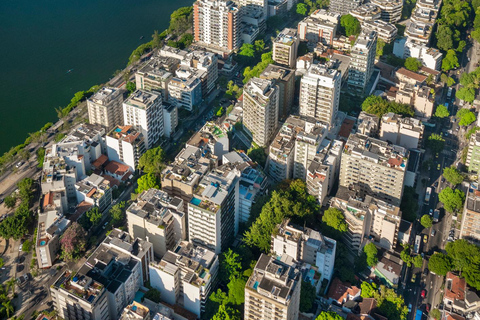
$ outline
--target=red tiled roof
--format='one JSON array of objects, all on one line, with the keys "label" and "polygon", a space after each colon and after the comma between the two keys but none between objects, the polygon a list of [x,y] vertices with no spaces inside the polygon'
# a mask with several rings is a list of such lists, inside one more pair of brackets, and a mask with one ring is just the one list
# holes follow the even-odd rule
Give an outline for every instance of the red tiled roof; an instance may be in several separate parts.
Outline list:
[{"label": "red tiled roof", "polygon": [[97,159],[91,164],[96,168],[98,168],[105,164],[106,161],[108,161],[108,157],[107,156],[102,154],[103,155],[100,155],[98,159]]},{"label": "red tiled roof", "polygon": [[[453,301],[454,300],[459,300],[463,301],[465,297],[466,282],[464,278],[461,278],[451,272],[448,272],[446,276],[445,294],[445,298],[446,298]],[[451,282],[451,286],[448,285],[449,282]]]},{"label": "red tiled roof", "polygon": [[430,74],[434,75],[436,76],[440,74],[440,72],[436,70],[423,66],[420,69],[420,71]]},{"label": "red tiled roof", "polygon": [[465,320],[465,318],[464,317],[457,314],[452,313],[448,312],[445,312],[445,315],[444,320]]},{"label": "red tiled roof", "polygon": [[397,167],[401,165],[403,161],[402,162],[402,158],[396,157],[398,158],[390,158],[388,162],[391,166],[393,166]]},{"label": "red tiled roof", "polygon": [[375,309],[377,304],[375,299],[373,298],[364,298],[362,302],[359,303],[360,310],[360,314],[371,314],[372,310]]},{"label": "red tiled roof", "polygon": [[105,180],[109,181],[111,186],[117,186],[117,188],[120,184],[120,181],[108,175],[101,175]]},{"label": "red tiled roof", "polygon": [[419,74],[402,67],[396,71],[397,73],[415,80],[419,82],[423,82],[426,80],[427,76]]},{"label": "red tiled roof", "polygon": [[92,190],[91,190],[87,193],[86,197],[90,198],[97,190],[97,188],[92,188]]},{"label": "red tiled roof", "polygon": [[353,286],[349,283],[345,283],[341,282],[341,280],[335,277],[331,284],[328,293],[328,298],[335,300],[340,304],[342,304],[344,300],[348,298],[348,296],[356,296],[360,291],[359,287]]},{"label": "red tiled roof", "polygon": [[50,192],[48,193],[44,196],[43,207],[44,208],[53,203],[53,194],[54,193]]},{"label": "red tiled roof", "polygon": [[117,175],[122,176],[129,171],[129,166],[126,165],[115,161],[110,161],[105,167],[105,171],[109,172],[109,173]]}]

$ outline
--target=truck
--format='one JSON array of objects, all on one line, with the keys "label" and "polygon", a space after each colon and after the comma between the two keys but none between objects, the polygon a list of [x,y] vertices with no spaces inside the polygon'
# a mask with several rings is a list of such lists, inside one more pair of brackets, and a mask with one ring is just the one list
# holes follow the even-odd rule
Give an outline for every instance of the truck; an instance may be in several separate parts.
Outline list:
[{"label": "truck", "polygon": [[414,247],[414,251],[417,255],[419,253],[421,244],[421,236],[419,235],[417,235],[415,239]]},{"label": "truck", "polygon": [[429,203],[432,190],[431,187],[428,187],[427,186],[425,195],[425,199],[424,203],[428,205],[428,203]]},{"label": "truck", "polygon": [[434,210],[433,217],[433,222],[437,222],[439,221],[439,217],[440,213],[439,209],[435,209],[437,210]]},{"label": "truck", "polygon": [[423,312],[421,310],[417,309],[416,311],[415,320],[422,320],[423,314]]}]

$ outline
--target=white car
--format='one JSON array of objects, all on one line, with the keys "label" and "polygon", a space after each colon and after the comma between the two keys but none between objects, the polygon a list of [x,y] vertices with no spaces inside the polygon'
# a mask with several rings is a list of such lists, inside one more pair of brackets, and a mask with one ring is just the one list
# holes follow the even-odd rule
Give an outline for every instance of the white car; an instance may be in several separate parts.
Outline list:
[{"label": "white car", "polygon": [[19,252],[22,252],[23,250],[23,244],[20,244],[19,247]]},{"label": "white car", "polygon": [[24,162],[22,161],[21,161],[17,163],[16,166],[17,169],[21,167],[22,166]]}]

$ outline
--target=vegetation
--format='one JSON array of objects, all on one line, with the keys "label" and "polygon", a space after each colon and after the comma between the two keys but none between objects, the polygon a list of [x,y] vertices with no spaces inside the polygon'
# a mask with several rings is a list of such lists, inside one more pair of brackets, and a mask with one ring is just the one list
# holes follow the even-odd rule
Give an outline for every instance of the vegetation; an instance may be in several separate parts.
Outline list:
[{"label": "vegetation", "polygon": [[306,16],[308,11],[308,9],[306,5],[307,4],[302,3],[298,3],[296,7],[296,12],[301,15]]},{"label": "vegetation", "polygon": [[41,147],[39,148],[38,148],[36,152],[37,158],[37,167],[42,169],[44,160],[45,154],[45,148]]},{"label": "vegetation", "polygon": [[387,113],[391,112],[402,115],[407,116],[413,116],[414,112],[411,106],[406,104],[402,104],[384,99],[375,95],[371,95],[365,99],[361,106],[362,106],[362,110],[368,113],[373,114],[380,117]]},{"label": "vegetation", "polygon": [[159,177],[164,167],[165,155],[164,151],[161,147],[157,147],[148,150],[140,157],[138,167],[144,173],[148,174],[152,174]]},{"label": "vegetation", "polygon": [[342,211],[336,208],[331,207],[326,210],[325,211],[322,217],[322,221],[328,225],[330,227],[343,233],[347,231],[348,227],[348,226],[345,220],[345,216],[343,215]]},{"label": "vegetation", "polygon": [[192,6],[188,7],[182,7],[176,10],[171,14],[170,19],[170,24],[168,29],[167,34],[179,35],[187,31],[193,24],[193,7]]},{"label": "vegetation", "polygon": [[29,252],[31,251],[33,246],[33,242],[29,240],[25,240],[23,244],[22,245],[22,251],[25,252]]},{"label": "vegetation", "polygon": [[438,118],[446,118],[450,116],[450,114],[447,107],[444,105],[438,105],[435,112],[434,116]]},{"label": "vegetation", "polygon": [[441,311],[440,313],[439,309],[432,309],[429,314],[430,316],[436,320],[442,319],[441,318]]},{"label": "vegetation", "polygon": [[456,53],[453,49],[449,49],[446,54],[444,58],[442,60],[442,70],[444,71],[448,71],[452,69],[459,67],[458,57],[457,57]]},{"label": "vegetation", "polygon": [[91,225],[96,226],[99,224],[102,218],[102,214],[99,210],[99,208],[95,206],[88,211],[86,213],[87,218],[88,218],[91,224]]},{"label": "vegetation", "polygon": [[[463,126],[467,126],[474,122],[476,119],[476,117],[474,113],[468,109],[463,109],[465,108],[461,109],[457,112],[456,117],[459,118],[459,125]],[[460,90],[456,92],[458,93]]]},{"label": "vegetation", "polygon": [[430,215],[426,214],[422,216],[420,221],[422,226],[425,228],[429,228],[433,225],[433,221]]},{"label": "vegetation", "polygon": [[255,247],[266,253],[270,252],[271,235],[278,224],[282,222],[284,218],[291,218],[295,220],[302,218],[303,222],[307,218],[312,217],[315,212],[318,212],[318,205],[315,198],[307,193],[305,181],[297,180],[293,180],[285,190],[279,190],[273,191],[270,200],[263,206],[260,214],[248,231],[245,232],[244,236],[245,243],[250,246]]},{"label": "vegetation", "polygon": [[441,81],[448,85],[449,87],[454,85],[456,84],[455,80],[451,77],[447,76],[447,74],[443,73],[441,75]]},{"label": "vegetation", "polygon": [[441,152],[444,148],[445,142],[444,138],[440,135],[435,133],[432,133],[428,138],[426,142],[426,144],[427,148],[432,149],[430,150],[434,153],[438,153]]},{"label": "vegetation", "polygon": [[269,64],[273,64],[274,62],[272,58],[272,52],[268,52],[261,55],[261,61],[256,65],[252,68],[248,67],[248,66],[244,69],[243,76],[244,76],[243,83],[245,84],[253,77],[258,77],[264,70]]},{"label": "vegetation", "polygon": [[447,255],[452,263],[452,269],[459,272],[465,279],[468,285],[478,290],[480,289],[480,248],[477,246],[463,239],[460,239],[453,242],[448,242],[445,248],[447,253]]},{"label": "vegetation", "polygon": [[414,9],[416,4],[416,0],[406,0],[404,3],[402,10],[402,20],[406,20],[410,18],[412,13]]},{"label": "vegetation", "polygon": [[230,80],[227,85],[227,89],[225,93],[225,98],[229,99],[234,98],[238,99],[241,95],[242,93],[242,89],[239,88],[238,85],[234,84],[235,83],[231,80]]},{"label": "vegetation", "polygon": [[143,192],[144,191],[151,189],[151,188],[160,189],[160,185],[158,181],[158,178],[153,174],[149,173],[142,176],[137,180],[138,186],[137,190],[136,188],[136,193],[139,194]]},{"label": "vegetation", "polygon": [[461,183],[462,182],[464,178],[462,174],[453,166],[445,168],[444,167],[443,174],[444,178],[450,183],[453,185],[457,185]]},{"label": "vegetation", "polygon": [[407,57],[409,58],[406,58],[404,66],[405,66],[405,68],[411,71],[416,72],[422,67],[422,65],[421,61],[416,58],[412,57]]},{"label": "vegetation", "polygon": [[373,243],[368,243],[368,244],[364,246],[363,250],[366,255],[367,259],[367,262],[368,266],[372,267],[376,265],[378,261],[378,256],[377,258],[378,251],[376,247]]},{"label": "vegetation", "polygon": [[130,81],[126,83],[126,88],[130,95],[132,93],[136,90],[136,84],[134,82],[130,82]]},{"label": "vegetation", "polygon": [[418,209],[418,194],[415,192],[415,188],[407,186],[405,186],[403,195],[400,206],[400,209],[402,213],[402,218],[406,220],[411,222],[415,221]]},{"label": "vegetation", "polygon": [[161,292],[158,290],[154,288],[150,288],[145,294],[143,298],[146,299],[148,299],[156,303],[160,303],[161,301]]},{"label": "vegetation", "polygon": [[[476,126],[475,126],[472,128],[466,133],[465,137],[468,141],[470,139],[471,135],[475,133],[479,130],[480,130],[480,127]],[[466,149],[468,149],[467,147]]]},{"label": "vegetation", "polygon": [[259,164],[262,168],[265,167],[267,156],[265,152],[265,149],[261,147],[255,148],[256,147],[251,147],[247,152],[247,154],[252,160],[253,161]]},{"label": "vegetation", "polygon": [[407,244],[406,244],[400,254],[401,259],[406,263],[408,267],[412,267],[412,263],[416,268],[420,268],[423,264],[423,260],[421,256],[419,255],[412,256],[411,253],[411,246]]},{"label": "vegetation", "polygon": [[110,209],[109,213],[112,218],[112,223],[114,226],[118,226],[124,221],[125,217],[125,210],[124,212],[125,205],[125,201],[124,203],[123,201],[116,204]]},{"label": "vegetation", "polygon": [[62,258],[66,261],[71,261],[75,260],[80,257],[81,253],[83,253],[85,249],[86,241],[86,235],[85,231],[81,225],[74,221],[64,232],[60,239]]},{"label": "vegetation", "polygon": [[316,319],[317,320],[342,320],[343,318],[335,312],[331,311],[322,311],[318,316]]},{"label": "vegetation", "polygon": [[430,257],[428,264],[428,269],[429,267],[430,271],[437,275],[444,276],[451,270],[452,270],[452,264],[449,257],[443,253],[437,252]]},{"label": "vegetation", "polygon": [[6,197],[5,196],[4,203],[5,207],[9,208],[10,209],[14,208],[16,204],[17,199],[15,193],[13,193]]},{"label": "vegetation", "polygon": [[300,304],[299,308],[300,312],[309,312],[312,308],[315,300],[316,294],[316,292],[315,287],[308,282],[302,280],[301,287],[300,300]]},{"label": "vegetation", "polygon": [[439,200],[444,204],[444,208],[449,212],[456,212],[462,209],[463,207],[463,203],[465,199],[465,195],[464,192],[458,189],[453,190],[449,187],[447,187],[441,191],[438,196],[439,196]]},{"label": "vegetation", "polygon": [[361,286],[362,291],[360,295],[364,298],[375,298],[377,302],[377,312],[391,320],[405,320],[408,313],[408,309],[404,302],[403,296],[396,294],[394,290],[386,287],[382,285],[377,289],[377,285],[374,283],[363,282]]},{"label": "vegetation", "polygon": [[[475,94],[476,90],[480,87],[480,67],[477,67],[473,72],[469,73],[463,73],[460,78],[461,87],[456,93],[456,97],[467,102],[472,103],[475,98]],[[480,14],[480,9],[479,12]],[[480,16],[479,19],[480,21]]]},{"label": "vegetation", "polygon": [[360,33],[361,29],[360,23],[357,18],[353,17],[351,14],[347,14],[342,16],[341,17],[340,23],[343,30],[344,34],[348,37],[352,35],[356,36]]}]

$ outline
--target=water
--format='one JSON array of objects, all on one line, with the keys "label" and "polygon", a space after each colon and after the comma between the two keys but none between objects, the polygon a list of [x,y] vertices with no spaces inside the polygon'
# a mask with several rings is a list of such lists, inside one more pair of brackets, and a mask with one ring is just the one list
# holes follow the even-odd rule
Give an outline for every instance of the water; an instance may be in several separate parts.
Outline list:
[{"label": "water", "polygon": [[34,132],[50,121],[55,122],[57,118],[54,108],[67,105],[75,92],[82,90],[88,90],[91,86],[108,81],[116,70],[124,68],[132,51],[141,43],[149,41],[154,30],[162,31],[168,27],[170,15],[177,8],[191,5],[194,0],[15,0],[1,0],[0,6],[0,154],[12,147],[23,142],[30,132]]}]

